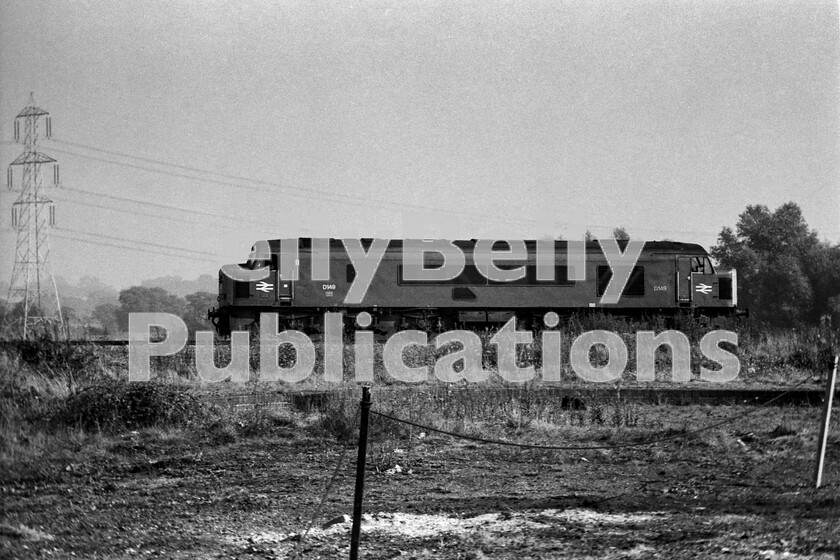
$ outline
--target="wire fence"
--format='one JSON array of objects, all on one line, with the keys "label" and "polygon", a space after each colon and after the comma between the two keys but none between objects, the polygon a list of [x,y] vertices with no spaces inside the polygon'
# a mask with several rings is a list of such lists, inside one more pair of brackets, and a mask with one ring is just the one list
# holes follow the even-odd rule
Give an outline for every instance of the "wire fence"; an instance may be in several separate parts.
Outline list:
[{"label": "wire fence", "polygon": [[[301,541],[305,540],[316,520],[320,517],[323,505],[328,498],[342,469],[345,464],[345,459],[351,447],[345,446],[335,464],[332,475],[322,494],[318,504],[305,529],[301,536]],[[360,417],[360,411],[358,408],[352,421],[355,425]]]},{"label": "wire fence", "polygon": [[753,407],[745,412],[730,416],[722,420],[692,430],[637,442],[628,442],[598,445],[547,445],[511,442],[504,440],[492,439],[449,431],[401,418],[376,410],[370,410],[371,414],[399,423],[407,425],[427,431],[484,444],[505,446],[529,449],[567,451],[604,450],[646,446],[671,441],[705,432],[754,414],[764,408],[785,397],[808,380],[804,378],[783,392],[768,400]]},{"label": "wire fence", "polygon": [[[690,430],[644,440],[595,445],[548,445],[524,443],[488,438],[460,433],[409,420],[371,408],[369,387],[364,388],[362,401],[354,416],[353,423],[360,422],[359,457],[357,464],[357,474],[351,535],[351,559],[358,558],[362,500],[366,459],[364,448],[367,441],[367,428],[369,414],[394,422],[422,430],[477,443],[527,449],[549,451],[578,451],[624,449],[654,445],[689,437],[727,425],[754,414],[784,398],[808,381],[808,378],[803,378],[786,390],[761,403],[751,406],[749,410],[729,416],[721,420]],[[345,446],[336,462],[331,476],[310,519],[300,536],[294,539],[303,544],[321,514],[323,506],[334,489],[336,481],[344,466],[350,447]]]},{"label": "wire fence", "polygon": [[[373,414],[381,418],[422,430],[482,444],[504,446],[525,449],[560,451],[576,451],[622,449],[653,445],[693,436],[732,423],[766,409],[770,405],[782,399],[807,382],[809,378],[803,378],[786,390],[763,402],[753,405],[750,409],[695,429],[644,440],[598,445],[546,445],[515,442],[488,438],[460,433],[409,420],[371,408],[370,391],[369,387],[363,387],[363,393],[359,408],[353,422],[359,421],[359,457],[357,461],[356,484],[354,500],[353,523],[351,534],[350,559],[354,560],[358,558],[362,505],[364,490],[364,472],[366,468],[366,452],[369,415]],[[311,518],[299,540],[302,542],[319,516],[323,505],[329,497],[346,458],[349,447],[345,447],[337,461],[332,475]],[[834,368],[827,391],[821,439],[825,439],[828,428],[828,422],[838,364],[840,357],[836,357]],[[821,463],[817,464],[816,487],[820,486]],[[616,498],[611,496],[607,500]]]}]

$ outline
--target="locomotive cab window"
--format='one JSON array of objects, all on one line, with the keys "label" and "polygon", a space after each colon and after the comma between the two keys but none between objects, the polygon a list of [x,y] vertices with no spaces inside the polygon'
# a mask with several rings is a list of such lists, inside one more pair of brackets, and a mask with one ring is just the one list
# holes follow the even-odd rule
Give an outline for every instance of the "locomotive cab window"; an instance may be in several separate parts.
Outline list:
[{"label": "locomotive cab window", "polygon": [[695,272],[703,274],[713,274],[714,270],[711,263],[709,257],[691,257],[691,272]]},{"label": "locomotive cab window", "polygon": [[252,270],[260,269],[269,266],[271,261],[269,259],[255,258],[257,254],[257,249],[256,245],[252,246],[250,254],[248,259],[245,264],[245,268]]},{"label": "locomotive cab window", "polygon": [[[639,297],[645,295],[645,285],[644,266],[634,266],[634,267],[621,295],[624,296]],[[612,278],[612,271],[610,267],[601,265],[597,267],[597,274],[596,295],[600,297],[604,294],[609,283]]]},{"label": "locomotive cab window", "polygon": [[251,270],[255,270],[265,268],[269,265],[270,261],[267,259],[259,259],[249,258],[244,267]]}]

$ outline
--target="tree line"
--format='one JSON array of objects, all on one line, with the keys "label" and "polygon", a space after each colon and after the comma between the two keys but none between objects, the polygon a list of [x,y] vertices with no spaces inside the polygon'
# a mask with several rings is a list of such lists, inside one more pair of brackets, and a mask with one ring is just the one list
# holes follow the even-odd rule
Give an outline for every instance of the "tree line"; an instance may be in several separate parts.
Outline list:
[{"label": "tree line", "polygon": [[200,330],[211,330],[212,326],[207,317],[207,310],[217,305],[217,294],[201,291],[181,297],[170,293],[163,288],[157,287],[133,286],[120,292],[118,300],[120,305],[108,304],[101,305],[94,309],[94,316],[107,333],[118,332],[127,332],[129,314],[139,312],[161,312],[173,314],[182,318],[191,333]]},{"label": "tree line", "polygon": [[[177,315],[183,319],[191,333],[200,330],[212,330],[212,326],[206,316],[208,309],[217,305],[217,295],[209,292],[201,291],[181,297],[174,295],[159,287],[134,286],[119,292],[118,303],[103,303],[95,306],[89,314],[79,317],[72,306],[62,306],[62,313],[66,321],[70,322],[70,337],[78,337],[87,335],[98,336],[112,336],[127,332],[129,314],[136,312],[163,312]],[[0,322],[8,332],[15,324],[19,325],[23,315],[23,302],[17,302],[8,306],[5,301],[0,301]],[[37,307],[32,312],[38,314]],[[6,333],[14,337],[14,332]]]},{"label": "tree line", "polygon": [[750,205],[740,215],[735,228],[725,227],[720,232],[717,243],[711,250],[711,254],[723,268],[737,269],[739,307],[748,308],[754,318],[768,324],[785,327],[792,327],[819,322],[823,317],[830,316],[835,324],[840,324],[840,245],[819,239],[818,233],[809,228],[798,205],[789,201],[772,211],[763,205]]}]

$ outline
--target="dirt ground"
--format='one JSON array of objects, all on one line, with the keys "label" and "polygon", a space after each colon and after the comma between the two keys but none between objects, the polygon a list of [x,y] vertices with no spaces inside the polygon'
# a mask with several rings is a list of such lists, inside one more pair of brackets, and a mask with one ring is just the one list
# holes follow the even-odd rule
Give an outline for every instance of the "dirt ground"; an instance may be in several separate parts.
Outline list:
[{"label": "dirt ground", "polygon": [[[668,443],[616,450],[548,452],[470,443],[414,430],[409,438],[373,441],[368,458],[361,558],[519,558],[840,558],[840,438],[832,434],[824,488],[813,490],[811,483],[819,408],[769,409],[702,435],[680,437]],[[78,449],[48,457],[25,473],[0,475],[0,555],[4,558],[344,558],[349,553],[350,523],[339,516],[352,514],[355,447],[292,426],[269,435],[224,443],[188,432],[142,431],[78,442]],[[544,431],[538,426],[522,433],[498,432],[512,441],[607,443],[684,431],[745,410],[737,407],[661,407],[645,407],[638,428]],[[339,458],[342,466],[320,512],[316,511]],[[314,516],[315,520],[305,538],[300,538]]]}]

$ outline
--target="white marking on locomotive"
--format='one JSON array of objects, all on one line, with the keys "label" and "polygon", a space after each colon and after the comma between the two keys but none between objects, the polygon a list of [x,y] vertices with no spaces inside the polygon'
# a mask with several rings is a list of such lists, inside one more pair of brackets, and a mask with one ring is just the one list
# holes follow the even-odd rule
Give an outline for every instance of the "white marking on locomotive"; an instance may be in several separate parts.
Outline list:
[{"label": "white marking on locomotive", "polygon": [[267,293],[273,290],[274,289],[274,285],[273,284],[262,281],[258,283],[257,282],[256,289],[258,290]]},{"label": "white marking on locomotive", "polygon": [[712,291],[712,286],[704,284],[705,283],[701,283],[696,286],[696,291],[704,294],[708,294]]}]

